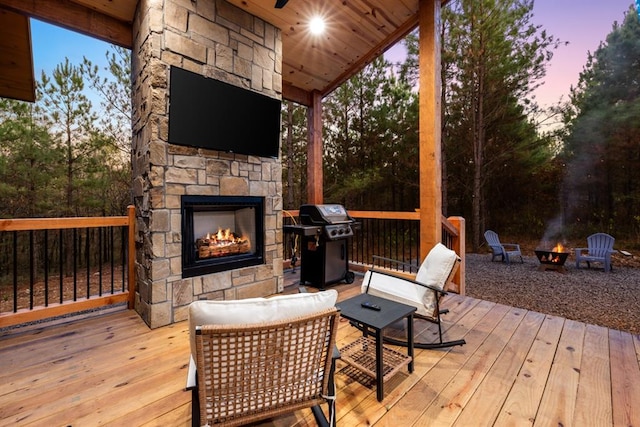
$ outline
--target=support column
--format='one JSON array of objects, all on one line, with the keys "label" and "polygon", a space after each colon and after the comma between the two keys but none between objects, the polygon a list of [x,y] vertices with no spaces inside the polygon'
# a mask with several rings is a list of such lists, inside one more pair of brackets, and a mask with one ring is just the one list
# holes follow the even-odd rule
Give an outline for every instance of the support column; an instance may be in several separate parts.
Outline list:
[{"label": "support column", "polygon": [[307,162],[307,203],[314,204],[323,204],[323,161],[322,157],[323,153],[322,128],[322,98],[320,92],[314,91],[312,94],[311,107],[307,109],[308,131]]},{"label": "support column", "polygon": [[420,74],[419,83],[420,87],[419,98],[419,142],[420,176],[419,180],[420,196],[420,239],[421,243],[420,252],[423,260],[434,245],[442,240],[442,209],[441,140],[441,45],[440,36],[441,14],[441,0],[420,0],[419,9],[419,68]]}]

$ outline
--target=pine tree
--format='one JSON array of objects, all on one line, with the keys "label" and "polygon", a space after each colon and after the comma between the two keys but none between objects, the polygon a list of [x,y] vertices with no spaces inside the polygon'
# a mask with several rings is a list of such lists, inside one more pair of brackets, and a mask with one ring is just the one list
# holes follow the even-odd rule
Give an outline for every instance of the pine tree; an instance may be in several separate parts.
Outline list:
[{"label": "pine tree", "polygon": [[545,64],[551,57],[551,50],[559,42],[531,23],[533,2],[529,0],[458,0],[443,12],[444,38],[443,70],[446,86],[444,98],[446,128],[443,132],[447,152],[449,195],[457,194],[456,207],[472,206],[464,215],[470,218],[472,248],[477,251],[490,207],[489,200],[504,210],[506,197],[511,190],[506,186],[515,175],[522,176],[526,174],[519,163],[521,150],[531,150],[538,142],[536,133],[527,116],[531,108],[530,95],[545,72]]},{"label": "pine tree", "polygon": [[612,30],[594,53],[589,56],[576,88],[571,89],[571,107],[566,116],[567,137],[561,155],[568,168],[564,183],[565,193],[569,195],[565,204],[565,220],[571,224],[587,225],[589,231],[624,230],[640,235],[640,183],[637,178],[637,172],[640,167],[640,68],[640,17],[632,7],[625,13],[623,25],[614,24]]}]

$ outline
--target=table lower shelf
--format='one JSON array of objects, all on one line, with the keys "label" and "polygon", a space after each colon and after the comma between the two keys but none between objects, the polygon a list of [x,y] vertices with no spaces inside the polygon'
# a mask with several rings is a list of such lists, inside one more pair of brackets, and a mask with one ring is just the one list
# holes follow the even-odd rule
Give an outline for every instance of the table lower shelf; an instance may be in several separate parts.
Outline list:
[{"label": "table lower shelf", "polygon": [[[375,339],[364,336],[340,349],[341,360],[368,375],[376,379],[376,343]],[[393,349],[383,346],[383,381],[386,381],[410,363],[412,358]]]}]

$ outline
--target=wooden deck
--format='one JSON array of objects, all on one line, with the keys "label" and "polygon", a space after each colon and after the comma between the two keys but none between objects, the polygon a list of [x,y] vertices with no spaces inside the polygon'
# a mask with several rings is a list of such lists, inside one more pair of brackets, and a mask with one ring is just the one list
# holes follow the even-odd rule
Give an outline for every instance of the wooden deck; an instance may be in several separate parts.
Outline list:
[{"label": "wooden deck", "polygon": [[[425,426],[537,425],[542,426],[640,426],[640,337],[617,331],[456,295],[446,298],[446,306],[452,311],[445,317],[448,337],[466,339],[467,345],[443,350],[416,350],[415,372],[402,372],[385,385],[385,399],[378,403],[373,382],[339,363],[336,379],[338,394],[338,425]],[[189,348],[186,322],[150,331],[134,311],[123,311],[99,317],[0,336],[0,426],[190,426],[191,394],[184,390]],[[278,426],[313,425],[310,410],[299,412],[264,424]],[[355,339],[360,333],[346,322],[340,322],[339,346]],[[360,292],[357,284],[336,286],[342,299]],[[422,329],[422,337],[432,336],[433,328]]]}]

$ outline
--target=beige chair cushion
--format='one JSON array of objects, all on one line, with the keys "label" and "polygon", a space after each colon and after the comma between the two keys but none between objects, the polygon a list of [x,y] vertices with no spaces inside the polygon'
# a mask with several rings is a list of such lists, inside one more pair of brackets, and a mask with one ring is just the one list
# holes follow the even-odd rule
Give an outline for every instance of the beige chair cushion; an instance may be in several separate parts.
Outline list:
[{"label": "beige chair cushion", "polygon": [[252,324],[268,322],[302,316],[334,307],[337,300],[338,292],[332,288],[321,292],[292,294],[275,296],[270,298],[254,298],[239,300],[216,301],[212,300],[202,300],[191,303],[189,307],[189,322],[191,353],[195,357],[195,327],[199,325],[219,325]]},{"label": "beige chair cushion", "polygon": [[[383,274],[367,271],[362,283],[362,293],[367,292],[372,295],[389,299],[416,307],[418,314],[428,317],[433,317],[435,308],[435,292],[424,287],[418,286],[411,282],[401,278],[396,278]],[[439,242],[431,250],[420,267],[416,276],[416,281],[442,290],[458,258],[457,254]]]}]

